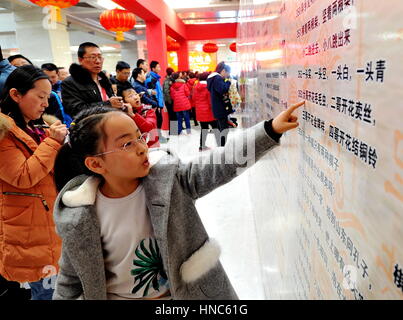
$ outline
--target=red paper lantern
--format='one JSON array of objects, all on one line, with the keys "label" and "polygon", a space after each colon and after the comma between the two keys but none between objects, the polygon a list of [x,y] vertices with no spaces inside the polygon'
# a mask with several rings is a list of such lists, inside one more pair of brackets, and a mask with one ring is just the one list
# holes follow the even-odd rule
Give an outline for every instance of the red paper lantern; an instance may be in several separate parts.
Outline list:
[{"label": "red paper lantern", "polygon": [[60,9],[67,8],[75,5],[80,1],[78,0],[28,0],[38,6],[43,7],[51,6],[53,11],[51,13],[54,18],[55,16],[57,22],[61,22],[61,16]]},{"label": "red paper lantern", "polygon": [[167,42],[167,51],[178,51],[180,47],[180,44],[177,42],[172,40]]},{"label": "red paper lantern", "polygon": [[231,51],[236,52],[237,52],[237,47],[235,42],[233,42],[232,44],[231,42],[230,49]]},{"label": "red paper lantern", "polygon": [[107,10],[103,12],[100,16],[100,22],[103,27],[107,30],[111,31],[116,32],[116,41],[123,41],[124,37],[123,33],[130,30],[134,28],[136,22],[134,14],[126,10],[118,9],[111,10]]},{"label": "red paper lantern", "polygon": [[75,5],[80,1],[78,0],[31,0],[29,1],[39,6],[44,7],[49,6],[47,5],[54,6],[60,8],[67,8]]},{"label": "red paper lantern", "polygon": [[213,53],[218,51],[218,46],[216,44],[212,43],[207,43],[203,45],[203,51],[207,53]]}]

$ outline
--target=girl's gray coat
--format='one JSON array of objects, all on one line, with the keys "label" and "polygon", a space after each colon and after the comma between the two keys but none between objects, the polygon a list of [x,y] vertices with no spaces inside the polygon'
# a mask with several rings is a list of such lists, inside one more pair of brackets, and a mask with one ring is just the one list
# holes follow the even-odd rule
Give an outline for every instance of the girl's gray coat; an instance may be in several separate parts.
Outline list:
[{"label": "girl's gray coat", "polygon": [[[142,182],[145,188],[147,205],[156,239],[160,248],[163,261],[170,283],[171,294],[174,299],[237,299],[237,296],[219,260],[220,250],[217,244],[209,238],[195,207],[195,200],[207,194],[216,188],[230,181],[243,169],[248,167],[260,158],[270,149],[279,143],[266,133],[267,123],[262,122],[245,131],[237,139],[229,140],[225,148],[219,148],[188,163],[183,163],[169,150],[150,151],[150,160],[154,163],[149,174]],[[56,199],[54,217],[58,233],[63,241],[61,257],[59,263],[60,268],[53,299],[107,299],[105,267],[100,235],[100,228],[95,209],[96,192],[100,181],[96,178],[82,175],[73,179],[65,186]]]}]

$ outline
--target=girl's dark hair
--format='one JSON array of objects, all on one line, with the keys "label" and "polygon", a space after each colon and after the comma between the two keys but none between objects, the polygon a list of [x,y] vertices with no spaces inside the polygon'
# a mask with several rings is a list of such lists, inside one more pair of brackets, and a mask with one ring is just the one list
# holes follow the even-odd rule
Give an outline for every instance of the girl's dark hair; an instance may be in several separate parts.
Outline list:
[{"label": "girl's dark hair", "polygon": [[[16,125],[22,129],[25,129],[27,125],[25,121],[22,113],[18,104],[11,97],[9,93],[12,88],[15,88],[20,94],[24,95],[35,86],[35,81],[42,79],[49,79],[47,75],[40,69],[32,65],[25,65],[15,69],[8,77],[6,81],[2,92],[0,96],[0,102],[1,112],[11,117],[15,121]],[[42,118],[32,121],[33,124],[39,124],[44,123]]]},{"label": "girl's dark hair", "polygon": [[103,126],[106,116],[109,112],[122,112],[115,108],[100,106],[86,109],[77,114],[73,121],[69,130],[69,143],[65,143],[59,151],[55,161],[54,172],[54,176],[56,187],[59,193],[69,180],[79,175],[84,174],[91,176],[96,176],[101,178],[103,177],[90,170],[86,167],[84,161],[87,156],[94,155],[99,152],[99,142],[106,139]]}]

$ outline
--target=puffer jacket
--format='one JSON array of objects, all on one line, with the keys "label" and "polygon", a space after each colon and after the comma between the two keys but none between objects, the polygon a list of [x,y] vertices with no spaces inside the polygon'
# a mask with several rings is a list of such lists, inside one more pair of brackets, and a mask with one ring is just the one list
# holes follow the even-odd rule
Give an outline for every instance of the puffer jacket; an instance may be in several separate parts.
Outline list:
[{"label": "puffer jacket", "polygon": [[220,119],[227,118],[228,115],[226,111],[223,99],[225,93],[228,93],[231,83],[230,81],[225,81],[219,73],[214,72],[209,75],[207,81],[208,89],[210,93],[213,113],[216,119]]},{"label": "puffer jacket", "polygon": [[61,251],[61,241],[55,231],[55,225],[53,219],[53,208],[56,197],[56,189],[53,178],[53,167],[56,156],[61,144],[49,136],[49,131],[46,132],[47,137],[38,145],[27,133],[17,126],[12,118],[0,113],[0,274],[8,280],[22,282],[35,282],[58,271],[58,262]]},{"label": "puffer jacket", "polygon": [[177,79],[174,84],[173,83],[170,90],[173,103],[173,108],[174,112],[186,111],[191,109],[191,106],[189,98],[190,91],[184,80],[180,79]]},{"label": "puffer jacket", "polygon": [[196,112],[196,117],[197,121],[206,122],[210,122],[215,120],[212,110],[210,98],[210,94],[207,88],[207,81],[201,81],[197,83],[193,89],[193,100],[195,104]]},{"label": "puffer jacket", "polygon": [[193,97],[193,90],[196,83],[197,82],[198,82],[197,78],[190,78],[186,83],[187,87],[188,86],[190,94],[189,97],[192,108],[193,106],[194,108],[195,104]]},{"label": "puffer jacket", "polygon": [[149,148],[155,148],[160,146],[159,142],[159,138],[157,130],[157,122],[156,115],[154,110],[150,109],[143,113],[143,109],[142,108],[136,112],[132,117],[140,131],[143,133],[148,132],[150,133],[150,139],[148,143],[147,144]]}]

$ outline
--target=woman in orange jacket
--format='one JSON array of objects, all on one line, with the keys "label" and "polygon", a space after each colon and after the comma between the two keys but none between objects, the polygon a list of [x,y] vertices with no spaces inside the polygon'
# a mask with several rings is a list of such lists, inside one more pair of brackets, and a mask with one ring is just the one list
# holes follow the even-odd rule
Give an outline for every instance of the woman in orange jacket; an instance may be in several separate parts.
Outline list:
[{"label": "woman in orange jacket", "polygon": [[57,275],[61,246],[61,239],[56,235],[53,219],[53,206],[56,196],[56,190],[53,178],[53,166],[58,151],[62,145],[67,133],[67,127],[58,120],[51,124],[44,121],[42,117],[48,104],[48,99],[51,92],[51,84],[48,77],[39,69],[31,65],[27,65],[16,69],[9,75],[0,98],[0,262],[0,274],[9,281],[28,282],[31,288],[31,295],[33,300],[42,299],[51,299],[53,292],[49,276]]}]

